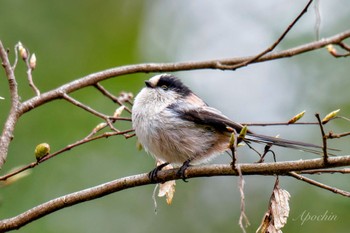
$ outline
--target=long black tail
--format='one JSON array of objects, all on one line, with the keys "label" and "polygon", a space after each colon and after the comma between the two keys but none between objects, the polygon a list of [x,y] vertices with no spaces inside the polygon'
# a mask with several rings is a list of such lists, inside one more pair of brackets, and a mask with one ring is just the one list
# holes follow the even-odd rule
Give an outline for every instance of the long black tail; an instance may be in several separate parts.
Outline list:
[{"label": "long black tail", "polygon": [[[288,148],[299,150],[316,154],[320,155],[324,154],[321,146],[309,143],[302,142],[273,137],[269,136],[252,133],[250,134],[251,133],[247,134],[244,140],[250,142],[248,141],[259,143],[271,144],[272,145]],[[341,151],[336,149],[328,148],[329,150],[334,151]],[[328,153],[330,155],[334,155],[336,154]]]}]

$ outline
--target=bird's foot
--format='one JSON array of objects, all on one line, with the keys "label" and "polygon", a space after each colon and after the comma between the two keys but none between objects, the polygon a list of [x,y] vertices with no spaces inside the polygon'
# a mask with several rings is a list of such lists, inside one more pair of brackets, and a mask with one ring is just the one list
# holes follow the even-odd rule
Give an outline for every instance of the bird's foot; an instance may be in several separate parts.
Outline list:
[{"label": "bird's foot", "polygon": [[185,172],[187,168],[191,166],[190,164],[191,160],[186,160],[188,161],[185,161],[181,167],[179,169],[177,173],[177,175],[181,177],[181,179],[185,182],[189,182],[186,180],[186,176]]},{"label": "bird's foot", "polygon": [[151,171],[149,172],[148,176],[152,183],[157,183],[158,178],[157,176],[158,172],[162,170],[163,168],[169,164],[169,163],[166,162],[166,163],[161,164],[155,168]]}]

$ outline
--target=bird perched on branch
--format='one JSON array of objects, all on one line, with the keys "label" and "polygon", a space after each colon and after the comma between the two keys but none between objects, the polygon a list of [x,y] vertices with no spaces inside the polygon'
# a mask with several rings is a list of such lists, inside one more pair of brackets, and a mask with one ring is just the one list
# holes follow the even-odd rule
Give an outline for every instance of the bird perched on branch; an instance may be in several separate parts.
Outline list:
[{"label": "bird perched on branch", "polygon": [[[205,162],[219,154],[229,149],[228,147],[232,129],[239,134],[244,125],[232,121],[218,110],[209,106],[199,97],[195,94],[177,78],[170,74],[159,74],[144,82],[146,86],[136,96],[132,110],[132,124],[139,141],[147,152],[151,153],[155,158],[163,163],[153,170],[150,174],[150,178],[154,180],[158,171],[168,164],[177,165],[181,165],[179,172],[182,178],[185,179],[185,169],[191,164],[196,164]],[[247,143],[255,142],[317,153],[321,147],[313,144],[288,140],[264,135],[256,134],[248,130],[246,135],[242,140]]]}]

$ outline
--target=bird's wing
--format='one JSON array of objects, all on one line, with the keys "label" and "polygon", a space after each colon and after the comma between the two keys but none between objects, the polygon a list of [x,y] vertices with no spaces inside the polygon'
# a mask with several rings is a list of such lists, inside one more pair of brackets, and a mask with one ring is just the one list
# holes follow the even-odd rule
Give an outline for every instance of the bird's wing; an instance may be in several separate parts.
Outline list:
[{"label": "bird's wing", "polygon": [[227,127],[233,128],[238,133],[240,132],[243,127],[241,124],[233,122],[219,111],[217,109],[206,106],[201,106],[203,107],[195,108],[181,108],[183,109],[178,108],[173,110],[184,120],[190,121],[200,125],[208,126],[212,127],[220,132],[224,133],[229,131]]},{"label": "bird's wing", "polygon": [[[182,109],[178,108],[172,110],[176,111],[183,120],[187,120],[201,125],[208,126],[212,127],[222,133],[230,132],[227,127],[233,128],[239,134],[244,125],[232,121],[216,109],[206,106],[198,108],[187,108]],[[309,143],[279,138],[254,133],[248,130],[244,141],[249,142],[264,143],[282,147],[290,148],[300,150],[317,154],[322,154],[323,152],[321,146]],[[337,151],[339,150],[328,148],[333,151]]]}]

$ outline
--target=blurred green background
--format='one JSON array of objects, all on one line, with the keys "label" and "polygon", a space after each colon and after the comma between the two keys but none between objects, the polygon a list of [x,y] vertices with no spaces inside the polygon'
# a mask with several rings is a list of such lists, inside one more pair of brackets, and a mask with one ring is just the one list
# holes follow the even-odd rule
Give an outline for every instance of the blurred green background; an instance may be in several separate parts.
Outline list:
[{"label": "blurred green background", "polygon": [[[275,1],[189,1],[140,1],[89,1],[46,1],[2,0],[0,4],[0,39],[10,50],[10,58],[14,59],[13,47],[19,40],[37,56],[37,68],[33,74],[36,85],[44,92],[88,74],[109,68],[133,63],[199,60],[254,55],[269,46],[283,31],[304,6],[305,2]],[[340,107],[343,116],[349,116],[349,59],[334,59],[324,49],[288,59],[253,65],[233,72],[208,70],[181,72],[176,73],[211,105],[217,107],[234,120],[242,122],[260,122],[285,121],[297,113],[306,110],[305,120],[314,120],[314,113],[319,111],[323,115]],[[238,221],[240,210],[240,201],[236,177],[191,179],[189,183],[177,182],[175,197],[171,206],[166,205],[164,199],[158,199],[158,214],[154,213],[152,194],[154,186],[139,187],[110,195],[106,197],[61,210],[21,228],[19,232],[202,232],[239,232]],[[150,171],[154,166],[154,160],[144,152],[136,149],[136,138],[126,140],[121,137],[112,137],[87,144],[73,149],[33,169],[31,175],[13,184],[0,188],[0,218],[8,218],[56,197],[126,176]],[[0,174],[4,174],[14,167],[35,161],[33,153],[35,146],[42,142],[48,142],[55,151],[86,136],[101,120],[60,99],[40,107],[24,115],[17,124],[14,139],[10,147],[7,162]],[[291,213],[284,232],[331,232],[348,232],[349,199],[289,178],[282,177],[279,184],[291,193]],[[274,177],[245,177],[246,211],[251,224],[247,231],[255,231],[267,208],[274,182]],[[329,36],[348,29],[350,2],[320,1],[321,21],[321,37]],[[315,40],[315,11],[311,8],[276,50],[281,50]],[[279,134],[283,137],[320,143],[319,129],[315,127],[266,127],[253,130],[273,135]],[[119,77],[102,82],[105,87],[116,95],[123,90],[137,93],[151,74],[137,74]],[[79,100],[107,114],[112,114],[117,107],[93,88],[87,88],[72,95]],[[20,62],[15,70],[22,101],[31,98],[34,94],[27,84],[24,64]],[[0,101],[0,124],[4,124],[9,108],[9,95],[5,75],[0,71],[0,96],[7,98]],[[319,181],[350,191],[347,175],[312,176]],[[293,151],[278,150],[279,160],[309,158],[314,156]],[[337,217],[331,221],[301,221],[302,214],[321,215],[326,213]],[[349,123],[344,121],[332,122],[328,127],[336,132],[349,131]],[[239,159],[242,163],[256,161],[256,154],[242,148]],[[349,152],[348,139],[344,138],[338,142],[331,142],[331,146],[342,149],[343,155]],[[229,162],[229,157],[224,155],[212,162]],[[118,124],[122,129],[130,127],[129,123]]]}]

